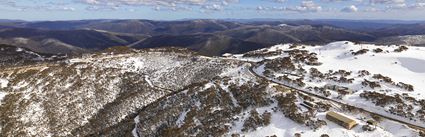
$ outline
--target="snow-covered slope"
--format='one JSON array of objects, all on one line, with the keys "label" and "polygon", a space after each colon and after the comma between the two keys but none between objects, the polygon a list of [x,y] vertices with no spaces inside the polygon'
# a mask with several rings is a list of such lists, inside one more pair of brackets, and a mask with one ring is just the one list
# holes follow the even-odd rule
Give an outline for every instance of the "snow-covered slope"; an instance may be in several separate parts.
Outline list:
[{"label": "snow-covered slope", "polygon": [[[250,137],[269,136],[274,136],[291,137],[296,135],[307,136],[319,136],[323,135],[347,137],[370,136],[417,136],[418,132],[399,123],[383,119],[375,131],[363,131],[361,127],[366,124],[366,120],[371,119],[371,114],[363,112],[350,112],[339,105],[331,102],[296,92],[288,92],[286,88],[258,77],[249,70],[250,64],[245,64],[237,68],[233,68],[211,81],[204,83],[195,85],[179,93],[172,95],[153,103],[139,113],[136,119],[136,128],[132,130],[133,136],[227,136],[231,137],[244,136]],[[328,110],[345,113],[356,120],[360,125],[350,131],[326,119],[325,115]],[[312,112],[307,108],[301,105],[305,100],[321,102],[323,106],[330,105],[331,107],[322,112],[316,113]]]},{"label": "snow-covered slope", "polygon": [[[389,77],[399,82],[409,83],[414,86],[414,91],[410,92],[399,92],[402,93],[406,93],[420,99],[425,99],[425,47],[408,47],[408,50],[400,52],[393,52],[401,47],[393,45],[387,46],[380,46],[365,44],[357,45],[351,42],[343,41],[341,42],[336,42],[322,46],[299,46],[293,49],[306,50],[309,52],[317,54],[318,61],[323,64],[316,66],[310,66],[306,65],[304,69],[316,68],[322,72],[326,72],[330,70],[343,70],[355,72],[362,70],[366,70],[373,74],[381,74]],[[274,56],[270,56],[263,58],[245,58],[240,55],[235,55],[242,60],[256,61],[257,62],[266,59],[276,59],[274,58],[289,56],[285,54],[281,54]],[[269,52],[280,50],[290,50],[290,44],[285,45],[278,45],[266,50]],[[366,53],[358,55],[353,55],[353,53],[363,49],[368,49]],[[382,52],[377,53],[373,51],[377,49],[382,49]],[[400,90],[395,90],[396,92]]]},{"label": "snow-covered slope", "polygon": [[[344,44],[347,42],[336,42],[320,47],[308,47],[305,49],[311,52],[318,53],[318,60],[324,64],[316,67],[319,71],[324,72],[331,70],[343,70],[357,72],[355,71],[366,70],[373,74],[381,74],[389,77],[398,82],[408,83],[414,86],[414,91],[410,92],[404,92],[404,90],[400,90],[394,89],[394,92],[402,93],[406,93],[419,99],[425,99],[425,48],[421,47],[409,47],[408,51],[398,52],[394,52],[394,50],[400,47],[394,46],[386,46],[364,45],[355,45],[352,43]],[[369,49],[367,53],[360,55],[353,55],[352,52],[361,50],[362,49]],[[383,53],[376,53],[372,51],[378,48],[382,49]]]},{"label": "snow-covered slope", "polygon": [[[197,56],[188,52],[168,51],[136,51],[126,54],[116,54],[108,53],[89,55],[79,58],[71,59],[62,63],[50,63],[27,66],[7,68],[0,72],[0,91],[2,99],[0,107],[0,117],[1,135],[10,136],[18,135],[25,136],[82,136],[103,134],[101,131],[115,126],[147,105],[164,96],[193,83],[204,81],[218,75],[227,69],[232,67],[232,62]],[[110,131],[120,130],[117,128]]]},{"label": "snow-covered slope", "polygon": [[415,125],[425,127],[425,99],[425,48],[421,47],[399,46],[392,45],[388,46],[380,46],[368,44],[357,44],[346,41],[340,41],[321,46],[295,45],[290,44],[278,45],[269,48],[251,52],[241,55],[235,55],[229,58],[258,62],[258,67],[254,67],[254,72],[270,80],[337,101],[341,102],[385,116],[389,117]]},{"label": "snow-covered slope", "polygon": [[[331,100],[353,104],[361,100],[384,115],[391,105],[398,105],[393,102],[386,107],[372,107],[372,102],[359,97],[359,93],[367,93],[360,90],[352,94],[340,98],[336,92],[330,92],[329,100],[291,89],[287,86],[292,86],[306,90],[311,86],[320,86],[327,82],[355,88],[360,80],[356,72],[348,76],[356,78],[354,82],[345,85],[331,80],[324,80],[320,82],[316,79],[310,78],[311,74],[307,68],[322,67],[316,60],[322,63],[323,68],[319,68],[324,74],[326,69],[331,69],[322,60],[338,62],[338,57],[329,59],[321,53],[314,60],[315,54],[303,56],[297,54],[306,52],[300,49],[307,49],[311,52],[316,51],[333,53],[342,48],[350,49],[357,46],[348,42],[347,47],[341,46],[346,42],[320,47],[297,47],[282,45],[232,57],[224,58],[199,56],[195,53],[180,49],[158,49],[134,50],[123,47],[118,47],[108,50],[103,53],[90,54],[60,62],[39,64],[15,67],[7,67],[0,72],[0,136],[155,136],[274,136],[321,136],[321,135],[354,137],[359,136],[419,136],[419,131],[406,126],[402,123],[377,116],[374,112],[362,111]],[[360,124],[353,129],[348,130],[326,119],[325,114],[330,111],[343,113]],[[377,119],[379,123],[376,131],[363,131],[362,127],[370,119]],[[310,61],[299,61],[293,67],[282,58],[289,56],[295,58],[304,58]],[[420,110],[420,103],[401,98],[414,107],[409,112]],[[400,88],[387,86],[395,91],[388,91],[388,95],[407,92]],[[306,78],[288,82],[278,78],[289,74],[292,79]],[[305,101],[315,102],[318,106],[313,108],[305,106]],[[362,95],[374,100],[375,94]],[[365,54],[343,58],[359,58],[368,54]],[[321,96],[323,93],[311,90],[307,91]],[[410,94],[418,93],[416,88]],[[241,60],[259,61],[254,63]],[[415,113],[415,120],[420,117]],[[370,75],[366,79],[372,79]],[[294,67],[290,70],[285,69]]]},{"label": "snow-covered slope", "polygon": [[57,61],[66,58],[66,55],[43,54],[37,53],[25,48],[14,47],[16,46],[4,45],[0,44],[0,67],[11,66],[15,66],[32,64],[40,62],[49,61]]}]

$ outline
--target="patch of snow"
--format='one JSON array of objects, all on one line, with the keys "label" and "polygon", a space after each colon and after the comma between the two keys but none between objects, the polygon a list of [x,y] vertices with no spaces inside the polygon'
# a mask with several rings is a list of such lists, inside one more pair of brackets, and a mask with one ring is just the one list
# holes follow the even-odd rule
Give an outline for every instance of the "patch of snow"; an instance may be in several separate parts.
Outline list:
[{"label": "patch of snow", "polygon": [[225,89],[225,91],[229,93],[230,97],[231,101],[232,99],[232,104],[235,106],[239,107],[240,106],[233,94],[232,92],[228,91],[228,89]]},{"label": "patch of snow", "polygon": [[[1,79],[0,77],[0,89],[2,88],[6,88],[8,85],[9,81],[5,79]],[[1,106],[1,102],[3,99],[7,94],[8,93],[3,92],[0,90],[0,104]]]},{"label": "patch of snow", "polygon": [[1,102],[3,99],[7,94],[3,92],[0,92],[0,105],[1,103]]},{"label": "patch of snow", "polygon": [[126,60],[125,64],[129,64],[133,67],[131,68],[135,70],[133,71],[137,71],[140,70],[145,67],[144,60],[143,58],[133,57],[126,59],[125,62]]},{"label": "patch of snow", "polygon": [[228,53],[226,53],[221,56],[225,57],[230,57],[234,54]]},{"label": "patch of snow", "polygon": [[199,119],[195,118],[193,118],[193,120],[196,126],[202,126],[202,124]]},{"label": "patch of snow", "polygon": [[401,64],[402,66],[413,72],[420,73],[425,73],[425,60],[423,59],[409,58],[403,57],[401,57],[397,59],[401,62]]},{"label": "patch of snow", "polygon": [[199,109],[200,108],[202,104],[201,103],[200,101],[196,101],[195,103],[195,107],[196,105]]},{"label": "patch of snow", "polygon": [[22,52],[24,50],[21,48],[17,48],[16,51],[18,52]]},{"label": "patch of snow", "polygon": [[177,124],[178,126],[179,127],[184,124],[184,121],[186,117],[186,114],[190,111],[188,110],[185,111],[179,115],[179,117],[176,122],[176,126]]},{"label": "patch of snow", "polygon": [[223,110],[223,108],[219,107],[212,107],[211,110],[212,108],[211,112],[214,113],[212,112]]},{"label": "patch of snow", "polygon": [[148,82],[148,83],[150,87],[154,87],[153,83],[152,82],[151,80],[150,82],[149,76],[146,75],[145,77],[145,81]]},{"label": "patch of snow", "polygon": [[137,124],[140,123],[140,119],[139,115],[135,117],[135,119],[134,117],[135,127],[132,131],[132,133],[133,137],[139,137],[139,136],[137,132]]},{"label": "patch of snow", "polygon": [[290,25],[284,24],[280,24],[277,26],[281,27],[285,27]]},{"label": "patch of snow", "polygon": [[8,85],[9,81],[5,79],[1,79],[0,77],[0,88],[6,88]]}]

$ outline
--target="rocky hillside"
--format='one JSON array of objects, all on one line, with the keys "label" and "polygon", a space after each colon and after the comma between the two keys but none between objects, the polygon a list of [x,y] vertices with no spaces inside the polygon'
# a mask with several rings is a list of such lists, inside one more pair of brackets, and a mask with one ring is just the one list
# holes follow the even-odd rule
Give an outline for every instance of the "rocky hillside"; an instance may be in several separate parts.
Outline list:
[{"label": "rocky hillside", "polygon": [[57,61],[66,58],[66,56],[65,55],[45,54],[38,53],[25,48],[21,48],[13,46],[0,44],[0,68],[14,66],[28,65],[40,62],[53,61]]},{"label": "rocky hillside", "polygon": [[7,68],[0,72],[1,85],[0,92],[2,96],[0,109],[2,113],[0,115],[1,135],[10,136],[85,136],[92,134],[103,134],[103,130],[116,131],[121,130],[112,128],[127,118],[131,117],[147,105],[162,97],[182,89],[190,85],[208,80],[238,65],[238,62],[214,59],[194,55],[190,52],[178,50],[168,51],[164,50],[142,51],[128,51],[124,54],[112,54],[123,50],[112,50],[108,52],[68,60],[61,63],[49,63],[18,67]]},{"label": "rocky hillside", "polygon": [[404,36],[397,36],[381,38],[375,41],[374,43],[382,45],[388,45],[392,44],[401,45],[421,46],[425,46],[425,35],[408,35]]}]

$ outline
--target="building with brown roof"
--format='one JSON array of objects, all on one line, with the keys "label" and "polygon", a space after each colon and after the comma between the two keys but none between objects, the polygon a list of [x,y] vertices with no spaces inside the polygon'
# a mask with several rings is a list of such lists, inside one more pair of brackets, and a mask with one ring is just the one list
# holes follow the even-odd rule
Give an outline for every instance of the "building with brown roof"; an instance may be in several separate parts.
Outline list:
[{"label": "building with brown roof", "polygon": [[348,117],[344,115],[331,111],[326,114],[326,118],[331,121],[336,123],[341,126],[345,127],[345,128],[350,130],[351,129],[357,125],[358,124],[355,120]]}]

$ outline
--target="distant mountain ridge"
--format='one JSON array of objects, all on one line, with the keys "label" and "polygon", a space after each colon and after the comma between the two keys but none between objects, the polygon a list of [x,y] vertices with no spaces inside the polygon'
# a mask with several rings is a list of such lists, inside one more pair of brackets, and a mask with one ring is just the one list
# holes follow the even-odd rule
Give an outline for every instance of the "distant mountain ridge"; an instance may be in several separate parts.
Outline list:
[{"label": "distant mountain ridge", "polygon": [[59,60],[64,59],[67,57],[63,55],[45,54],[38,53],[25,48],[20,48],[8,45],[0,44],[0,68],[5,67],[17,66],[26,65],[32,64],[40,62],[45,62]]},{"label": "distant mountain ridge", "polygon": [[35,51],[45,53],[77,53],[86,52],[94,50],[100,50],[105,49],[109,47],[116,46],[124,46],[132,43],[137,41],[145,36],[140,35],[128,35],[124,34],[103,32],[94,30],[46,30],[27,28],[12,28],[8,29],[3,29],[0,33],[0,41],[4,44],[8,44],[15,45],[19,47],[23,47],[28,48]]},{"label": "distant mountain ridge", "polygon": [[394,44],[404,43],[401,41],[386,41],[385,39],[393,37],[409,35],[425,35],[425,23],[420,21],[369,21],[347,20],[215,20],[205,19],[170,21],[163,21],[141,20],[131,19],[133,20],[87,20],[65,21],[39,21],[35,22],[17,21],[8,21],[0,22],[0,43],[25,47],[38,52],[45,53],[57,53],[76,54],[101,50],[115,46],[126,46],[137,48],[178,47],[184,47],[211,56],[229,52],[232,53],[240,53],[282,43],[319,44],[323,44],[335,41],[345,40],[358,42]]}]

